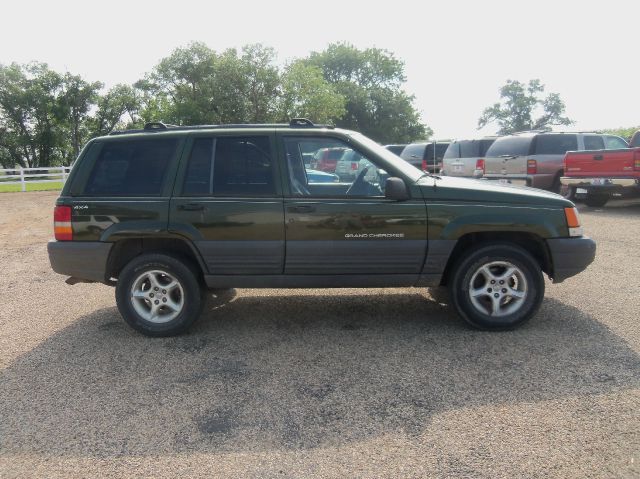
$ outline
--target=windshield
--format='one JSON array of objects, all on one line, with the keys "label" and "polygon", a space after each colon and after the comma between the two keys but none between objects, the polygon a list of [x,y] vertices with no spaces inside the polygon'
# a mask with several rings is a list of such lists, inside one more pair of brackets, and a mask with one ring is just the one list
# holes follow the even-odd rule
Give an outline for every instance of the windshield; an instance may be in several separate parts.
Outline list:
[{"label": "windshield", "polygon": [[347,134],[360,144],[372,151],[387,162],[391,166],[399,172],[415,182],[423,175],[423,172],[413,166],[388,150],[374,141],[359,133],[353,132]]}]

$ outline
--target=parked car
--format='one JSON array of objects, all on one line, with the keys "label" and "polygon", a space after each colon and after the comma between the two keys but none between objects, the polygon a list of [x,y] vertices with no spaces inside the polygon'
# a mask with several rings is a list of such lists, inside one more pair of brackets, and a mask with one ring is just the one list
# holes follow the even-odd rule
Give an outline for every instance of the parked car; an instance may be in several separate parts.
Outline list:
[{"label": "parked car", "polygon": [[585,203],[589,206],[600,207],[605,205],[614,193],[621,194],[638,195],[640,191],[640,147],[611,150],[572,151],[566,153],[564,160],[564,175],[561,179],[561,184],[568,189],[564,197],[573,197],[578,188],[586,189]]},{"label": "parked car", "polygon": [[384,146],[386,149],[399,156],[400,156],[402,152],[407,145],[405,144],[390,144]]},{"label": "parked car", "polygon": [[484,178],[490,180],[497,180],[501,182],[534,187],[557,192],[561,191],[560,179],[563,175],[563,159],[567,151],[626,148],[628,146],[625,140],[616,136],[593,133],[550,132],[534,131],[510,135],[498,138],[489,148],[486,153]]},{"label": "parked car", "polygon": [[443,157],[443,164],[441,174],[449,176],[468,177],[473,177],[478,178],[483,176],[485,171],[485,156],[486,152],[496,139],[498,137],[486,137],[481,139],[467,140],[455,140],[450,143]]},{"label": "parked car", "polygon": [[331,173],[335,172],[338,161],[347,148],[339,147],[327,147],[319,150],[315,153],[310,163],[311,168],[317,170]]},{"label": "parked car", "polygon": [[418,142],[407,145],[403,150],[400,157],[417,168],[432,173],[438,173],[442,166],[442,159],[449,145],[449,141],[444,141],[440,142]]},{"label": "parked car", "polygon": [[[535,315],[545,292],[544,272],[557,283],[584,270],[594,259],[596,242],[584,236],[574,204],[559,196],[532,189],[521,189],[461,178],[428,176],[358,132],[313,125],[309,120],[295,119],[288,125],[247,125],[175,127],[152,122],[142,129],[117,132],[91,140],[82,150],[53,210],[55,240],[47,244],[52,270],[70,277],[67,283],[96,282],[114,286],[117,308],[128,325],[148,336],[168,336],[186,331],[199,316],[203,306],[204,288],[343,287],[449,287],[452,307],[472,326],[492,330],[516,327]],[[321,151],[338,146],[358,152],[362,156],[360,172],[352,183],[308,181],[302,152]],[[93,228],[96,215],[102,216],[100,232]]]},{"label": "parked car", "polygon": [[345,150],[340,158],[337,162],[335,172],[342,181],[353,181],[358,173],[359,166],[362,155],[350,148]]}]

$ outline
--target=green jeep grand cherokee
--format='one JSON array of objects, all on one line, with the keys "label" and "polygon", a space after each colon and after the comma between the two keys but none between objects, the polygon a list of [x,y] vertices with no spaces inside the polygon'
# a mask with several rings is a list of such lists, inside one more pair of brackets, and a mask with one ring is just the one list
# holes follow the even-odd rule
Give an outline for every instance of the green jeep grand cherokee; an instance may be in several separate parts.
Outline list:
[{"label": "green jeep grand cherokee", "polygon": [[[88,142],[78,159],[56,204],[54,215],[55,239],[47,245],[53,270],[70,277],[67,282],[89,281],[115,285],[117,306],[128,325],[149,336],[173,335],[185,330],[200,316],[205,288],[367,287],[448,286],[452,305],[469,324],[484,329],[502,329],[517,326],[535,314],[544,296],[543,271],[557,283],[584,270],[595,257],[595,242],[583,236],[574,204],[557,195],[539,190],[489,184],[474,180],[434,176],[420,171],[360,133],[311,124],[308,120],[295,119],[288,125],[239,125],[176,127],[152,122],[143,129],[118,132]],[[353,182],[308,181],[309,162],[318,150],[329,148],[353,149],[361,158]]]}]

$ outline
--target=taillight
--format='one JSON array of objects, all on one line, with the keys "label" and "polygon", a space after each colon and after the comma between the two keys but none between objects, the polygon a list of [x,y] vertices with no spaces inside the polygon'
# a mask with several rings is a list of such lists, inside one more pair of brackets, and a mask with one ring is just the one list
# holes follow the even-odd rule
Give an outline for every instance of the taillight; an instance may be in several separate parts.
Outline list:
[{"label": "taillight", "polygon": [[634,170],[640,170],[640,150],[634,152]]},{"label": "taillight", "polygon": [[54,210],[54,235],[56,240],[61,241],[69,241],[73,239],[72,225],[71,220],[71,206],[56,206]]},{"label": "taillight", "polygon": [[427,164],[426,159],[423,159],[422,162],[422,169],[423,171],[427,171]]},{"label": "taillight", "polygon": [[352,162],[351,165],[351,169],[353,170],[357,170],[359,165],[358,164],[357,162]]},{"label": "taillight", "polygon": [[484,176],[485,172],[485,160],[483,159],[477,159],[476,161],[475,170],[480,171]]},{"label": "taillight", "polygon": [[537,172],[537,161],[533,159],[528,159],[527,162],[527,174],[536,174]]}]

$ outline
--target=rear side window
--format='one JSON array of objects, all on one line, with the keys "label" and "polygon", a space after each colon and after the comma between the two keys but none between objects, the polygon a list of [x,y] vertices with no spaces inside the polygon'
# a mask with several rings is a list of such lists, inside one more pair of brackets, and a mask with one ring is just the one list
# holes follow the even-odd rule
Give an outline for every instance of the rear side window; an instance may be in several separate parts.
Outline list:
[{"label": "rear side window", "polygon": [[600,136],[584,136],[584,142],[585,150],[599,150],[604,149],[604,139]]},{"label": "rear side window", "polygon": [[489,148],[486,153],[486,157],[499,157],[503,155],[516,156],[524,156],[529,154],[532,137],[530,136],[508,136],[506,137],[498,138]]},{"label": "rear side window", "polygon": [[495,139],[482,139],[484,140],[480,140],[480,142],[478,156],[482,157],[485,156],[488,150],[495,141]]},{"label": "rear side window", "polygon": [[198,138],[194,142],[188,162],[183,187],[183,196],[201,196],[205,195],[226,196],[266,196],[275,194],[275,186],[273,178],[273,168],[268,137],[240,137]]},{"label": "rear side window", "polygon": [[620,149],[628,147],[626,141],[621,138],[616,136],[606,135],[604,137],[605,149]]},{"label": "rear side window", "polygon": [[470,158],[479,156],[479,141],[471,140],[473,141],[467,141],[461,142],[461,158]]},{"label": "rear side window", "polygon": [[151,140],[135,140],[105,143],[94,165],[84,189],[83,194],[90,196],[159,196],[162,192],[168,167],[171,161],[175,157],[178,140],[174,139],[155,139]]},{"label": "rear side window", "polygon": [[550,154],[560,154],[564,155],[568,151],[574,151],[578,149],[577,140],[577,136],[573,134],[544,134],[537,136],[536,141],[535,154],[541,155]]}]

